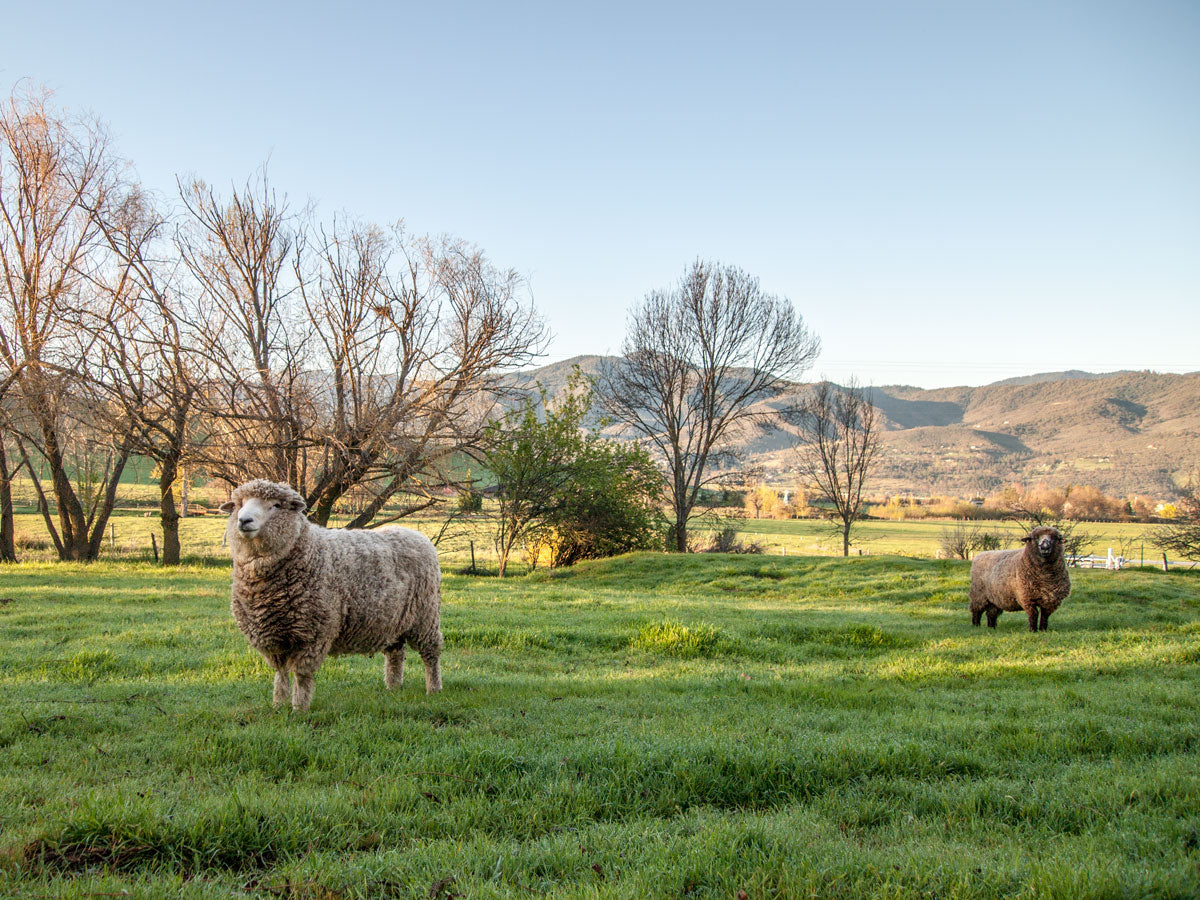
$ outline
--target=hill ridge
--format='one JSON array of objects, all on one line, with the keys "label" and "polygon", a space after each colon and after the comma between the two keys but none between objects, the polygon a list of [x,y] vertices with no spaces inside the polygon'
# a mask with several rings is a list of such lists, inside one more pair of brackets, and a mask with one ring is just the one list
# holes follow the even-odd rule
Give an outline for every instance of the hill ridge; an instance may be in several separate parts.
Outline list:
[{"label": "hill ridge", "polygon": [[[1015,377],[979,386],[965,385],[930,389],[900,385],[871,386],[872,401],[882,415],[884,448],[872,492],[912,492],[961,496],[985,494],[1012,480],[1029,484],[1042,480],[1058,485],[1088,483],[1116,496],[1141,493],[1167,497],[1188,479],[1200,461],[1200,372],[1176,374],[1137,370],[1097,373],[1069,370]],[[786,483],[790,477],[792,430],[780,421],[771,427],[742,434],[737,444],[744,464],[763,468],[770,480]],[[527,388],[540,381],[551,395],[561,390],[574,366],[594,376],[604,360],[617,358],[586,354],[514,374],[514,384]],[[810,383],[797,383],[764,404],[764,412],[780,408],[810,387]]]}]

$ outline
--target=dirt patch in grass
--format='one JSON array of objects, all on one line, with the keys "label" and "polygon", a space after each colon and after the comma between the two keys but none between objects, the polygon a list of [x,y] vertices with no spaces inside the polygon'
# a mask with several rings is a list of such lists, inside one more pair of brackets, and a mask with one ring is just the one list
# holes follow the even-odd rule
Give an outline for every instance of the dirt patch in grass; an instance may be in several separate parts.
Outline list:
[{"label": "dirt patch in grass", "polygon": [[279,860],[279,853],[269,845],[254,849],[231,848],[223,852],[200,854],[197,848],[167,845],[157,841],[111,832],[82,840],[61,840],[49,837],[36,838],[24,847],[22,854],[25,864],[68,874],[81,874],[97,869],[115,872],[161,867],[180,873],[184,877],[190,877],[201,868],[234,871],[267,870]]}]

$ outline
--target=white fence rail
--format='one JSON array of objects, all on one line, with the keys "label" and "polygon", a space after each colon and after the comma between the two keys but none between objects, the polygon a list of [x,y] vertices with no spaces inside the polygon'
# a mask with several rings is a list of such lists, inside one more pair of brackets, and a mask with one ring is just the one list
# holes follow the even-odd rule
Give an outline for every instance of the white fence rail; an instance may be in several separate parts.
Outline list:
[{"label": "white fence rail", "polygon": [[1110,547],[1106,556],[1098,556],[1094,555],[1082,556],[1067,555],[1066,560],[1068,565],[1081,568],[1102,568],[1112,570],[1117,570],[1135,562],[1122,556],[1115,556]]},{"label": "white fence rail", "polygon": [[1196,567],[1197,563],[1178,560],[1168,560],[1164,554],[1161,560],[1151,559],[1126,558],[1115,554],[1110,547],[1106,556],[1089,555],[1085,556],[1073,556],[1068,554],[1065,558],[1068,565],[1080,568],[1101,568],[1111,570],[1119,570],[1127,566],[1161,566],[1164,571],[1177,567],[1189,569]]}]

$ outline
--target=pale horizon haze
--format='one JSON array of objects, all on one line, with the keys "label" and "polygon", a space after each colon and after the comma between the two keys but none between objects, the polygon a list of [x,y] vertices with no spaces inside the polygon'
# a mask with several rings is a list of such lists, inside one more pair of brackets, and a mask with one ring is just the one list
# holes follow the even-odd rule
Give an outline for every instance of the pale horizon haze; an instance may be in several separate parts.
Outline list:
[{"label": "pale horizon haze", "polygon": [[494,262],[522,273],[554,336],[543,364],[579,355],[619,353],[628,308],[650,290],[670,285],[697,256],[738,265],[793,302],[824,346],[809,376],[938,387],[1065,369],[1200,371],[1200,3],[1189,0],[1129,2],[846,2],[842,3],[548,3],[148,4],[43,3],[6,6],[0,38],[0,86],[48,86],[60,108],[91,111],[108,123],[115,148],[149,188],[171,197],[177,175],[197,175],[225,190],[268,161],[271,183],[298,208],[311,200],[323,216],[344,212],[382,224],[402,219],[411,232],[450,233],[480,245]]}]

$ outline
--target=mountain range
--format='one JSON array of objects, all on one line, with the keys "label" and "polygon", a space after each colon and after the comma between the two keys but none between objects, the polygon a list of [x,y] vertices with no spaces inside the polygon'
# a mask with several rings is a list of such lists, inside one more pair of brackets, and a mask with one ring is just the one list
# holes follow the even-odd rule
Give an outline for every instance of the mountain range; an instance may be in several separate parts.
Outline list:
[{"label": "mountain range", "polygon": [[[1166,498],[1200,468],[1200,372],[1178,375],[1136,370],[1097,374],[1072,370],[1011,378],[986,385],[928,389],[902,385],[873,386],[869,389],[883,427],[880,459],[868,491],[873,494],[902,493],[966,497],[986,495],[1006,483],[1090,484],[1115,497],[1137,493]],[[743,467],[761,467],[769,483],[788,485],[792,477],[794,429],[773,414],[791,404],[810,387],[804,384],[789,384],[776,396],[759,405],[768,423],[743,431],[735,439]],[[517,374],[517,384],[530,387],[539,382],[551,396],[562,390],[575,365],[588,375],[596,375],[604,357],[581,356]]]}]

